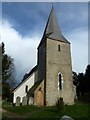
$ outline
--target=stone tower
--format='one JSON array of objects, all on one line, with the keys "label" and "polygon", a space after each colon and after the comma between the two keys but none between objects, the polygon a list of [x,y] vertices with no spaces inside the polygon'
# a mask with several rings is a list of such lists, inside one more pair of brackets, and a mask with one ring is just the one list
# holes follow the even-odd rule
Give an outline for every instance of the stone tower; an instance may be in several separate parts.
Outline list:
[{"label": "stone tower", "polygon": [[62,97],[64,102],[64,103],[69,104],[73,104],[74,102],[74,94],[72,78],[72,72],[71,57],[70,46],[70,42],[63,36],[58,24],[55,13],[54,8],[52,7],[48,20],[46,26],[43,36],[40,43],[38,47],[38,80],[40,81],[44,80],[44,104],[48,106],[51,106],[56,104],[58,98]]}]

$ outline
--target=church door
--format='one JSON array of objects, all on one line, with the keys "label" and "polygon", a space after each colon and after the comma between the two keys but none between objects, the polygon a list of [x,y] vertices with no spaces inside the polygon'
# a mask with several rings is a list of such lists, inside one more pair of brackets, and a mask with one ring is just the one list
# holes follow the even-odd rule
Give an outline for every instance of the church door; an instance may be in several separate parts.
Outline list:
[{"label": "church door", "polygon": [[37,104],[38,106],[42,106],[43,104],[43,93],[40,89],[37,94]]}]

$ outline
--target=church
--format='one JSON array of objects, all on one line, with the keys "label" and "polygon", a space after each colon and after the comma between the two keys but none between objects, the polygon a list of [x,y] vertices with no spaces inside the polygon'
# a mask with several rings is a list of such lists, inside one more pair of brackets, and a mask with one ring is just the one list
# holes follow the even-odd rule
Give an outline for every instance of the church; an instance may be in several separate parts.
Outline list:
[{"label": "church", "polygon": [[30,104],[41,106],[51,106],[56,105],[57,101],[59,98],[63,98],[64,103],[70,105],[74,104],[74,91],[72,73],[71,52],[70,49],[70,42],[64,37],[58,24],[58,23],[53,5],[48,19],[47,22],[42,38],[38,46],[37,50],[37,54],[38,58],[37,59],[37,64],[29,73],[24,76],[22,82],[12,91],[13,95],[13,103],[17,105],[21,105],[19,104],[26,105],[32,105]]}]

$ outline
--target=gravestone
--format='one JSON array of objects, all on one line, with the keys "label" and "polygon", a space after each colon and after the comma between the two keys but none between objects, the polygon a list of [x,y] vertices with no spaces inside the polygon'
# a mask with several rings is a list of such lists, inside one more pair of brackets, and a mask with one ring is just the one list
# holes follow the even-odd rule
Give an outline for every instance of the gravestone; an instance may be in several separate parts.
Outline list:
[{"label": "gravestone", "polygon": [[35,98],[31,97],[29,99],[29,105],[33,105],[34,103],[34,99]]},{"label": "gravestone", "polygon": [[59,120],[75,120],[70,117],[66,115],[65,115]]},{"label": "gravestone", "polygon": [[22,101],[22,105],[27,105],[27,97],[23,97]]},{"label": "gravestone", "polygon": [[18,96],[16,99],[16,106],[20,106],[20,102],[21,98]]}]

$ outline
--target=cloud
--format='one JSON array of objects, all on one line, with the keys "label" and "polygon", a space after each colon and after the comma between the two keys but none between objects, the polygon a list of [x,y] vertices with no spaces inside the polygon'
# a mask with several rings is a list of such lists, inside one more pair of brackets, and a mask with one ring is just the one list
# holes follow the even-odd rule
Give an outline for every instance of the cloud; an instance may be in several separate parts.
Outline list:
[{"label": "cloud", "polygon": [[[33,31],[36,32],[42,32],[43,35],[43,29],[45,28],[46,22],[48,18],[52,5],[50,2],[44,2],[46,3],[40,2],[41,3],[35,2],[37,3],[29,2],[30,3],[24,2],[19,3],[15,2],[17,3],[2,3],[3,14],[2,18],[10,20],[8,21],[13,24],[15,29],[23,36],[30,34],[32,37],[33,35]],[[71,30],[72,29],[74,29],[78,27],[84,26],[88,26],[87,17],[88,19],[88,3],[78,3],[80,2],[75,3],[71,2],[72,3],[64,2],[56,2],[55,4],[54,2],[54,7],[59,24],[61,27],[62,32],[64,32],[64,33]],[[25,29],[22,29],[23,28]]]},{"label": "cloud", "polygon": [[76,29],[72,31],[66,35],[68,39],[69,41],[70,39],[71,45],[71,49],[72,59],[72,63],[73,71],[75,71],[79,73],[80,72],[85,72],[86,67],[88,63],[88,30],[84,28],[82,29]]},{"label": "cloud", "polygon": [[[19,32],[14,29],[13,25],[8,22],[9,21],[3,20],[3,24],[1,25],[0,23],[0,30],[2,37],[2,41],[4,41],[5,45],[5,49],[7,54],[13,57],[15,61],[14,61],[15,63],[17,75],[17,81],[20,81],[23,76],[26,72],[29,72],[31,68],[37,64],[37,48],[40,41],[40,38],[38,34],[32,34],[35,36],[31,37],[28,35],[24,37],[22,37],[22,36]],[[72,59],[73,67],[73,71],[80,72],[84,72],[85,69],[88,63],[88,34],[86,29],[84,27],[83,29],[79,28],[81,29],[76,29],[72,31],[65,35],[67,39],[71,42]],[[2,28],[2,32],[1,30]]]},{"label": "cloud", "polygon": [[37,61],[37,47],[39,43],[40,39],[38,36],[34,36],[32,39],[30,36],[24,37],[21,36],[18,31],[16,31],[13,27],[8,21],[4,20],[2,26],[0,23],[0,30],[2,38],[2,40],[5,44],[5,49],[6,53],[14,58],[14,60],[16,68],[17,78],[19,82],[25,72],[31,69],[37,62],[36,59]]},{"label": "cloud", "polygon": [[[46,17],[48,14],[48,9],[45,9],[49,7],[45,6],[49,4],[47,3],[48,4],[40,3],[35,3],[31,2],[29,3],[25,2],[27,3],[23,2],[25,3],[3,3],[3,8],[2,6],[3,11],[1,12],[3,12],[3,16],[1,16],[5,19],[8,19],[10,23],[12,23],[14,27],[17,31],[24,36],[28,34],[27,33],[31,35],[33,35],[33,31],[42,31],[44,24],[43,25],[44,21],[45,23]],[[29,32],[30,30],[30,34]],[[25,29],[22,29],[23,28]]]},{"label": "cloud", "polygon": [[57,3],[56,2],[57,6],[56,12],[58,19],[59,22],[60,20],[59,25],[61,26],[61,30],[65,32],[64,33],[78,28],[83,27],[88,27],[88,3],[63,3],[63,1],[60,5]]}]

